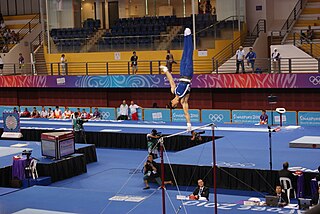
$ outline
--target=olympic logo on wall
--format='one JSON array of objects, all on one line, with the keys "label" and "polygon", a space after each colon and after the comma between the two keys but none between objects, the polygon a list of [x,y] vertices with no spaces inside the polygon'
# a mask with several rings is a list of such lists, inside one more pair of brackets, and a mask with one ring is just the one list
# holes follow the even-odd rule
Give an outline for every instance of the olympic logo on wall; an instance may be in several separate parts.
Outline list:
[{"label": "olympic logo on wall", "polygon": [[110,112],[102,112],[101,115],[102,115],[102,119],[109,119],[110,115]]},{"label": "olympic logo on wall", "polygon": [[310,76],[309,79],[310,82],[314,85],[320,85],[320,76]]},{"label": "olympic logo on wall", "polygon": [[209,114],[209,119],[213,122],[221,122],[224,118],[222,114]]}]

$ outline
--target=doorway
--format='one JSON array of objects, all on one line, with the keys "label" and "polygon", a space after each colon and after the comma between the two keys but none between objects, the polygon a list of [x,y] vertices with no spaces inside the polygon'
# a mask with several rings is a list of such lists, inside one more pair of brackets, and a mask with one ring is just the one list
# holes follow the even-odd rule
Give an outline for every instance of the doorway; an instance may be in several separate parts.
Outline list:
[{"label": "doorway", "polygon": [[116,1],[112,2],[108,2],[108,11],[109,25],[109,29],[110,29],[114,26],[116,22],[119,18],[119,13],[118,2]]}]

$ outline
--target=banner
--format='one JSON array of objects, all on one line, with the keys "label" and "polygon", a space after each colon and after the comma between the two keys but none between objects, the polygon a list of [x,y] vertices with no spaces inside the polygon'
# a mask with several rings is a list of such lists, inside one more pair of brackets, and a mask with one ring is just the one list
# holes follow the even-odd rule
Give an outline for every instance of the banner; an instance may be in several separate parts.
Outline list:
[{"label": "banner", "polygon": [[298,125],[307,126],[320,126],[320,112],[308,112],[300,111],[302,112],[298,112]]},{"label": "banner", "polygon": [[[249,110],[233,110],[232,113],[232,122],[235,123],[253,124],[256,124],[260,122],[260,119],[261,111]],[[267,114],[269,117],[269,123],[270,121],[270,112],[267,112]]]},{"label": "banner", "polygon": [[[99,111],[101,115],[101,119],[106,120],[116,120],[115,108],[99,108],[98,106],[98,111]],[[92,113],[93,113],[95,108],[92,108]]]},{"label": "banner", "polygon": [[[295,125],[297,124],[296,120],[296,116],[297,116],[296,112],[292,111],[288,111],[282,115],[282,125]],[[280,123],[280,114],[274,111],[273,113],[274,117],[274,121],[273,119],[274,124],[275,124],[279,125]],[[269,112],[269,115],[268,115],[270,119],[269,120],[270,125],[271,123],[271,112]]]},{"label": "banner", "polygon": [[210,123],[212,122],[216,124],[221,123],[231,122],[231,118],[230,117],[231,111],[229,110],[210,110],[204,109],[206,110],[201,110],[201,118],[203,123]]},{"label": "banner", "polygon": [[150,108],[148,109],[144,109],[144,120],[147,121],[160,121],[169,122],[171,121],[170,116],[170,109],[151,108]]},{"label": "banner", "polygon": [[[183,109],[176,109],[172,110],[172,122],[186,122],[186,121]],[[200,110],[194,109],[189,109],[189,111],[191,122],[200,122]]]}]

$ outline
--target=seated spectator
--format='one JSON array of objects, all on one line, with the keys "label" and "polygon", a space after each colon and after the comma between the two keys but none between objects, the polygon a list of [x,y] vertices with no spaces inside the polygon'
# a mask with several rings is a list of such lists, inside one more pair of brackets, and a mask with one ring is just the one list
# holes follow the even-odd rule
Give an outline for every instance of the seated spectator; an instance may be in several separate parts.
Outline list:
[{"label": "seated spectator", "polygon": [[51,108],[48,108],[48,114],[47,118],[54,118],[54,113]]},{"label": "seated spectator", "polygon": [[[150,189],[150,187],[148,183],[148,181],[150,181],[154,179],[160,187],[162,184],[162,182],[160,176],[158,172],[158,168],[157,164],[153,159],[152,155],[148,155],[148,158],[144,165],[144,170],[143,168],[144,175],[143,179],[145,184],[144,190],[149,189]],[[164,181],[164,184],[171,184],[172,186],[172,181]]]},{"label": "seated spectator", "polygon": [[158,103],[153,103],[152,108],[159,108],[157,104]]},{"label": "seated spectator", "polygon": [[62,117],[62,112],[59,108],[59,106],[56,106],[56,109],[54,111],[54,118],[59,119],[63,118]]},{"label": "seated spectator", "polygon": [[18,113],[18,111],[16,107],[13,108],[13,113]]},{"label": "seated spectator", "polygon": [[85,109],[82,109],[81,116],[80,115],[81,119],[89,119],[90,118],[90,114],[87,113]]},{"label": "seated spectator", "polygon": [[21,113],[20,117],[30,117],[31,115],[27,108],[25,108],[25,110]]},{"label": "seated spectator", "polygon": [[101,114],[98,109],[99,108],[95,108],[95,111],[94,111],[92,119],[101,119]]},{"label": "seated spectator", "polygon": [[126,104],[126,100],[123,100],[122,104],[120,106],[120,110],[119,115],[117,119],[120,120],[128,120],[128,105]]},{"label": "seated spectator", "polygon": [[81,116],[82,113],[81,112],[80,108],[77,108],[78,115]]},{"label": "seated spectator", "polygon": [[65,108],[65,112],[64,110],[63,117],[66,119],[70,119],[72,114],[72,111],[68,109],[70,108],[66,107]]},{"label": "seated spectator", "polygon": [[37,111],[36,107],[34,107],[32,112],[31,115],[32,118],[39,118],[40,116],[39,112]]},{"label": "seated spectator", "polygon": [[268,115],[266,114],[266,110],[262,110],[262,113],[260,117],[260,124],[268,124]]},{"label": "seated spectator", "polygon": [[314,195],[312,198],[312,202],[311,200],[312,205],[315,205],[320,204],[320,186],[318,186],[318,190]]},{"label": "seated spectator", "polygon": [[320,165],[318,168],[318,175],[315,176],[317,177],[315,177],[317,181],[320,181]]},{"label": "seated spectator", "polygon": [[189,197],[190,199],[195,200],[207,200],[208,202],[209,198],[209,188],[205,186],[204,187],[204,183],[202,179],[199,179],[198,181],[198,185],[196,189],[194,191]]},{"label": "seated spectator", "polygon": [[40,118],[47,118],[48,117],[48,113],[45,108],[46,107],[42,107],[42,109],[40,113]]},{"label": "seated spectator", "polygon": [[278,205],[279,207],[283,207],[287,205],[289,202],[289,200],[287,194],[286,194],[282,191],[282,187],[279,185],[277,185],[276,188],[274,196],[277,196],[278,198]]},{"label": "seated spectator", "polygon": [[301,37],[302,35],[301,42],[302,43],[304,39],[307,43],[310,43],[313,39],[314,35],[314,31],[312,30],[310,25],[309,24],[307,31],[304,33],[305,32],[301,31]]},{"label": "seated spectator", "polygon": [[131,101],[131,103],[129,107],[130,111],[130,114],[131,120],[138,120],[138,114],[137,110],[140,108],[142,108],[133,102],[135,101]]}]

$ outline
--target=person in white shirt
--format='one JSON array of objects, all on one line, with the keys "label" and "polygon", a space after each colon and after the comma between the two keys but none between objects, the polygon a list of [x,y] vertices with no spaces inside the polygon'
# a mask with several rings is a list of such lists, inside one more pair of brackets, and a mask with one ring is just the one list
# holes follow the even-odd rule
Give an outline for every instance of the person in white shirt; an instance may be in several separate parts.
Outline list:
[{"label": "person in white shirt", "polygon": [[42,109],[40,113],[40,118],[47,118],[48,117],[48,113],[45,108],[46,107],[42,107]]},{"label": "person in white shirt", "polygon": [[67,60],[64,53],[63,55],[62,53],[60,61],[61,67],[62,70],[61,75],[66,75],[66,68],[67,70],[66,66]]},{"label": "person in white shirt", "polygon": [[131,103],[129,107],[130,111],[131,120],[138,120],[138,114],[137,109],[140,108],[142,108],[133,102],[135,101],[131,101]]},{"label": "person in white shirt", "polygon": [[274,50],[271,56],[272,60],[273,70],[274,73],[280,73],[280,58],[281,58],[280,54],[277,49],[278,48],[274,48]]},{"label": "person in white shirt", "polygon": [[120,120],[128,120],[128,105],[126,104],[126,100],[123,100],[122,104],[120,106],[120,110],[119,115],[117,119]]},{"label": "person in white shirt", "polygon": [[72,114],[72,111],[68,109],[70,108],[66,107],[65,106],[65,110],[63,114],[63,118],[68,119],[70,119]]},{"label": "person in white shirt", "polygon": [[242,46],[240,46],[238,50],[236,52],[236,73],[239,73],[239,68],[241,64],[242,72],[243,73],[245,73],[245,69],[244,65],[245,55],[246,57],[245,51],[244,51]]}]

